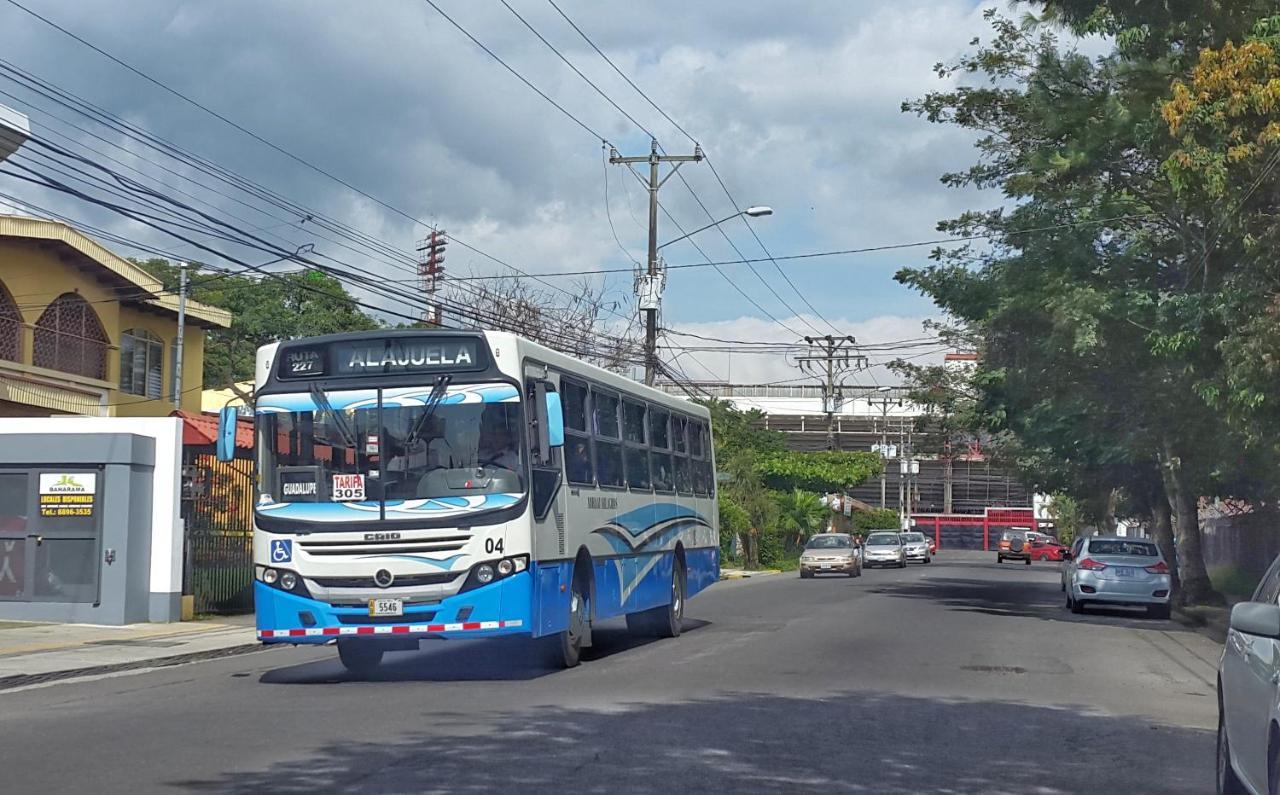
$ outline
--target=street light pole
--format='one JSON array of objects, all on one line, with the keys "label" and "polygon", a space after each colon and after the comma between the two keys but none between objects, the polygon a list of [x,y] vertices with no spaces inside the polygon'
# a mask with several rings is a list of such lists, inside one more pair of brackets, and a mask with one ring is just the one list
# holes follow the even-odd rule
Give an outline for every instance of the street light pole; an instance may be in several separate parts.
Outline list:
[{"label": "street light pole", "polygon": [[181,407],[183,358],[184,354],[184,339],[188,277],[188,264],[184,262],[179,262],[179,300],[177,333],[175,339],[175,358],[173,380],[173,400],[176,409]]}]

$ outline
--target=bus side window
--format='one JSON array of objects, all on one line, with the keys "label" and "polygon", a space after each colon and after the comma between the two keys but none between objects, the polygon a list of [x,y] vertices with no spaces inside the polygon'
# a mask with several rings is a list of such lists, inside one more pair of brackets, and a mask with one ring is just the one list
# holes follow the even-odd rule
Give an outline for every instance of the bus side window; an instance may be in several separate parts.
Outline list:
[{"label": "bus side window", "polygon": [[587,419],[587,389],[585,385],[566,379],[562,379],[561,388],[565,430],[565,454],[566,474],[569,482],[580,484],[593,484],[594,476]]},{"label": "bus side window", "polygon": [[690,454],[693,460],[693,488],[695,495],[707,496],[709,487],[709,480],[707,475],[708,465],[705,455],[705,425],[700,421],[691,421],[688,426]]},{"label": "bus side window", "polygon": [[599,486],[620,487],[624,486],[623,471],[623,459],[619,428],[619,396],[615,393],[600,391],[592,389],[593,424],[597,471],[597,482]]},{"label": "bus side window", "polygon": [[641,402],[624,399],[623,410],[624,462],[628,486],[633,490],[644,491],[650,490],[652,485],[650,477],[646,432],[646,405]]},{"label": "bus side window", "polygon": [[649,414],[649,434],[651,449],[650,455],[652,484],[654,489],[660,491],[671,491],[674,487],[668,422],[670,415],[668,410],[650,407]]},{"label": "bus side window", "polygon": [[675,454],[674,459],[675,487],[680,494],[692,494],[692,476],[688,442],[686,433],[689,422],[686,417],[679,415],[672,415],[671,426],[672,446]]}]

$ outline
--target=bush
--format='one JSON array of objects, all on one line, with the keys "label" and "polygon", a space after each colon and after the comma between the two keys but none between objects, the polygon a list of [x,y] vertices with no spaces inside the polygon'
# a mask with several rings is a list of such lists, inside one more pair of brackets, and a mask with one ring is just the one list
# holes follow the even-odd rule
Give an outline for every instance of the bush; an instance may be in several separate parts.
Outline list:
[{"label": "bush", "polygon": [[1214,589],[1224,595],[1247,599],[1252,595],[1260,579],[1258,575],[1251,574],[1235,566],[1225,565],[1210,568],[1208,572]]},{"label": "bush", "polygon": [[896,530],[900,528],[900,518],[898,513],[892,509],[882,508],[877,508],[869,511],[862,511],[854,512],[850,518],[856,531],[883,530],[883,529]]},{"label": "bush", "polygon": [[761,532],[759,539],[759,557],[761,566],[768,568],[779,568],[785,566],[785,561],[788,557],[786,539],[785,534],[776,530]]}]

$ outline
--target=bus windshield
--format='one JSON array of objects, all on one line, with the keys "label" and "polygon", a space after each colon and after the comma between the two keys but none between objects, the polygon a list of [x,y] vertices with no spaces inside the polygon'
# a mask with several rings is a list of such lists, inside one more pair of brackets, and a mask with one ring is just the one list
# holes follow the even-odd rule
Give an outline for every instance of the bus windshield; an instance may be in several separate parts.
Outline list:
[{"label": "bus windshield", "polygon": [[497,507],[513,503],[527,488],[520,443],[521,415],[518,392],[514,386],[503,385],[345,391],[263,396],[258,403],[259,514],[310,521],[340,521],[412,518],[422,514]]}]

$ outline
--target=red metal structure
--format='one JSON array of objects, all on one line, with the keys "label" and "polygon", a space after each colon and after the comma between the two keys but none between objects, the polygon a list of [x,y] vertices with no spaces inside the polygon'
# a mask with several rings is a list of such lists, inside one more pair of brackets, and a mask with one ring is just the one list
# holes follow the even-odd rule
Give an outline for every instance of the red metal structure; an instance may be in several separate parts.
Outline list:
[{"label": "red metal structure", "polygon": [[965,514],[927,514],[911,516],[913,529],[933,536],[938,548],[969,549],[988,551],[992,550],[992,534],[994,529],[998,543],[998,534],[1007,529],[1019,529],[1039,532],[1039,526],[1033,508],[997,508],[987,507],[981,515]]}]

